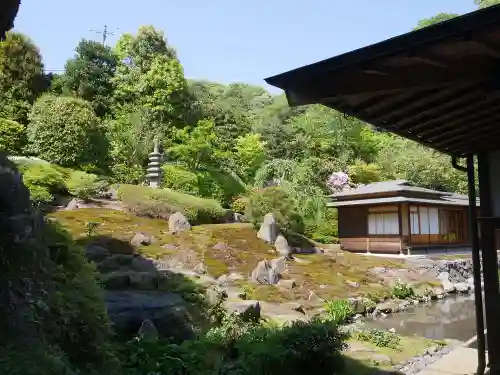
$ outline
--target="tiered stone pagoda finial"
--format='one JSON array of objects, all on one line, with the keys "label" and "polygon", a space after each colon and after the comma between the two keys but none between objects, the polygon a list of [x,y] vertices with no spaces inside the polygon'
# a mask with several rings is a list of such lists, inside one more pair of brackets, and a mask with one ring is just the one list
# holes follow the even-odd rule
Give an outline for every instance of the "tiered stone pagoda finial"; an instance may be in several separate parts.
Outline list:
[{"label": "tiered stone pagoda finial", "polygon": [[153,188],[158,188],[161,184],[162,172],[161,167],[162,159],[162,155],[159,151],[159,142],[157,138],[155,138],[154,143],[154,148],[153,152],[149,154],[149,161],[147,169],[147,173],[146,178],[149,182],[149,186]]}]

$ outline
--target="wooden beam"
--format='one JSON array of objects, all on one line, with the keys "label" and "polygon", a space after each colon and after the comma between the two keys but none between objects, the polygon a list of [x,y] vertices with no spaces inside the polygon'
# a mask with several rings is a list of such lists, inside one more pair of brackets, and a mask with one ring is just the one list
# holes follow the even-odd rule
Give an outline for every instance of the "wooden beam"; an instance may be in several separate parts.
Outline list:
[{"label": "wooden beam", "polygon": [[442,68],[447,68],[449,65],[446,63],[442,62],[442,59],[440,59],[434,56],[427,54],[420,54],[416,55],[410,57],[415,60],[416,60],[435,66]]},{"label": "wooden beam", "polygon": [[454,99],[447,95],[446,100],[441,100],[437,103],[434,103],[427,101],[427,105],[425,110],[421,110],[417,113],[413,113],[411,114],[405,113],[406,119],[397,122],[398,127],[402,127],[407,128],[412,127],[413,124],[418,124],[435,119],[437,114],[443,111],[448,115],[456,111],[460,111],[464,108],[463,104],[470,102],[474,98],[478,98],[482,96],[482,92],[475,91],[467,94],[454,92]]},{"label": "wooden beam", "polygon": [[[487,80],[495,66],[491,61],[469,61],[465,60],[454,66],[443,68],[425,66],[418,69],[413,69],[409,67],[392,71],[390,76],[371,75],[364,73],[360,70],[352,71],[347,71],[343,74],[338,74],[331,76],[311,77],[304,81],[297,81],[289,91],[300,94],[302,100],[299,104],[307,104],[316,103],[324,100],[351,95],[377,95],[402,92],[408,93],[440,88],[466,81],[473,81],[478,82]],[[475,65],[474,70],[470,69],[470,64]]]},{"label": "wooden beam", "polygon": [[[472,129],[476,127],[481,126],[481,130],[489,128],[484,126],[484,124],[488,124],[493,123],[493,126],[498,125],[498,121],[500,118],[500,113],[497,113],[490,116],[487,116],[486,121],[483,116],[475,121],[467,122],[462,121],[448,125],[451,130],[442,132],[435,137],[431,138],[433,142],[439,143],[447,139],[452,139],[452,135],[463,133],[465,127],[467,129]],[[459,124],[463,124],[463,127],[457,126]]]},{"label": "wooden beam", "polygon": [[[436,133],[441,133],[450,127],[449,125],[442,126],[443,123],[453,123],[455,119],[461,122],[469,121],[482,115],[490,110],[490,106],[493,102],[493,98],[491,98],[481,102],[476,106],[471,105],[471,106],[464,105],[459,109],[453,111],[445,112],[443,115],[435,117],[431,120],[412,126],[406,126],[405,128],[410,128],[420,134],[421,136],[426,137]],[[419,129],[425,129],[422,131]]]},{"label": "wooden beam", "polygon": [[[462,145],[467,144],[472,144],[476,142],[481,141],[484,139],[494,138],[494,142],[498,142],[498,136],[500,133],[498,127],[488,128],[491,130],[479,133],[471,131],[467,133],[462,137],[451,140],[444,142],[439,143],[441,146],[451,148],[457,148]],[[495,120],[495,123],[498,123],[498,120]]]},{"label": "wooden beam", "polygon": [[500,47],[496,46],[490,42],[486,40],[481,38],[482,39],[470,39],[469,42],[479,47],[491,56],[497,59],[500,59]]}]

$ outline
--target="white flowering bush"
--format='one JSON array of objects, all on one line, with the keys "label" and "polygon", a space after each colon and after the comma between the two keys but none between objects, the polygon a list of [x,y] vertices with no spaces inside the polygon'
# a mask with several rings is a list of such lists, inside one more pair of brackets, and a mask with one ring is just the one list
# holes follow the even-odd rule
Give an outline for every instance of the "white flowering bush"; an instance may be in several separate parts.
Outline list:
[{"label": "white flowering bush", "polygon": [[326,182],[327,187],[333,192],[337,192],[340,191],[349,184],[349,177],[346,173],[342,172],[335,172],[337,173],[332,173],[328,178]]}]

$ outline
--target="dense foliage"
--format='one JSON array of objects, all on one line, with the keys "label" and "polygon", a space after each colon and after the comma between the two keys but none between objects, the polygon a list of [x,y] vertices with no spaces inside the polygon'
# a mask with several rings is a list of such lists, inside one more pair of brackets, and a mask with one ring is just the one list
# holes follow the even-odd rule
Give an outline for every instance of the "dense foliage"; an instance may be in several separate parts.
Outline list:
[{"label": "dense foliage", "polygon": [[281,327],[266,326],[245,321],[234,315],[226,315],[220,324],[214,327],[197,341],[176,345],[165,342],[149,342],[145,340],[134,340],[130,342],[123,353],[127,375],[146,375],[154,373],[210,375],[223,374],[235,374],[248,375],[252,374],[275,375],[285,374],[290,375],[307,373],[312,374],[343,374],[344,366],[341,350],[347,347],[344,343],[346,336],[338,331],[337,326],[330,321],[322,322],[315,320],[308,322],[297,321]]},{"label": "dense foliage", "polygon": [[66,97],[59,97],[52,95],[43,95],[34,105],[30,114],[30,123],[28,127],[28,135],[30,151],[46,161],[65,166],[83,166],[89,164],[101,163],[106,151],[102,146],[106,146],[100,136],[100,130],[97,118],[89,103],[81,99]]},{"label": "dense foliage", "polygon": [[23,153],[24,146],[26,145],[27,140],[25,127],[16,121],[0,118],[0,150],[8,154],[13,155],[19,155]]}]

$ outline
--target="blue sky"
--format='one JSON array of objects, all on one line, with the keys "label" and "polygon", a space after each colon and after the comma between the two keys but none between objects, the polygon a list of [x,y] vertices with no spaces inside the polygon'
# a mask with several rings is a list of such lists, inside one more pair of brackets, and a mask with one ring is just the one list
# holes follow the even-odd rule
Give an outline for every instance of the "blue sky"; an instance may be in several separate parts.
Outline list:
[{"label": "blue sky", "polygon": [[337,0],[176,0],[88,0],[84,1],[52,0],[23,0],[16,23],[16,29],[30,36],[40,48],[47,70],[58,70],[64,68],[65,61],[73,55],[75,46],[81,38],[96,39],[101,37],[89,30],[102,30],[105,24],[115,35],[108,38],[109,44],[114,44],[122,32],[135,32],[140,25],[151,24],[164,31],[170,44],[175,47],[188,78],[205,79],[224,83],[237,82],[265,85],[263,78],[383,40],[408,31],[414,27],[419,19],[430,17],[440,12],[466,13],[474,10],[473,0],[359,0],[355,1]]}]

